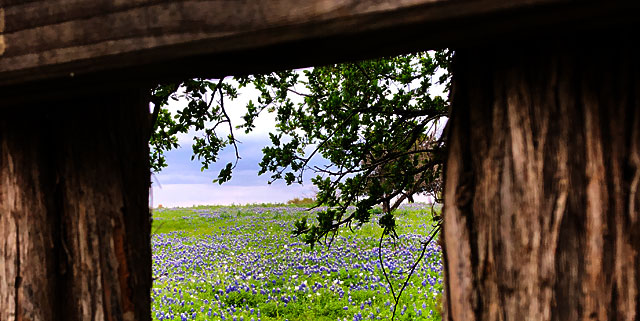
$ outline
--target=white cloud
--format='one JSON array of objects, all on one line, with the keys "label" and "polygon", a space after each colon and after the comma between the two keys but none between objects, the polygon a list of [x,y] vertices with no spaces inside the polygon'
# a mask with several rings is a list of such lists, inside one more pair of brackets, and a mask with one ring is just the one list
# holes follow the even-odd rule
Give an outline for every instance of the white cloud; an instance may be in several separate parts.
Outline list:
[{"label": "white cloud", "polygon": [[[254,123],[256,125],[252,132],[246,134],[243,129],[236,129],[235,127],[244,123],[241,117],[245,115],[247,110],[246,106],[251,99],[257,104],[256,100],[260,93],[254,86],[250,84],[246,87],[238,89],[238,98],[232,100],[228,97],[225,98],[224,105],[234,128],[234,134],[236,138],[241,141],[265,137],[268,137],[268,133],[273,130],[276,123],[275,115],[266,111],[260,114]],[[183,147],[188,147],[192,145],[193,137],[201,135],[201,133],[191,129],[188,133],[178,133],[178,143]],[[188,100],[181,96],[177,101],[172,99],[169,100],[167,108],[174,115],[188,104]],[[220,128],[221,135],[227,135],[229,132],[227,126]],[[224,81],[230,83],[237,87],[239,85],[233,79],[229,78]],[[179,96],[183,95],[182,89],[178,92]]]}]

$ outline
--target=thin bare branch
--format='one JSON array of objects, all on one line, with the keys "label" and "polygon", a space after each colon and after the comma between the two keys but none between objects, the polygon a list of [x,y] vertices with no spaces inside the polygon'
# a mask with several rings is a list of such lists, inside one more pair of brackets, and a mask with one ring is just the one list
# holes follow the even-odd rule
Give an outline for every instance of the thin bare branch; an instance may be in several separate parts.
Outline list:
[{"label": "thin bare branch", "polygon": [[220,108],[228,124],[231,143],[233,144],[235,152],[235,158],[236,156],[235,162],[231,169],[234,169],[237,165],[240,158],[241,158],[239,154],[238,147],[236,142],[237,142],[233,133],[233,127],[229,116],[225,109],[224,104],[224,94],[223,94],[221,85],[223,80],[222,78],[216,87],[220,94]]}]

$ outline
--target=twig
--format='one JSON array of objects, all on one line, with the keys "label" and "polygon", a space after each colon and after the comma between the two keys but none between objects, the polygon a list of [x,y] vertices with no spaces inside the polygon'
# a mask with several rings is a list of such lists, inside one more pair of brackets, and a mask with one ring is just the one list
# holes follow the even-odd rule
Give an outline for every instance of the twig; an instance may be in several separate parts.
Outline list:
[{"label": "twig", "polygon": [[219,83],[216,88],[217,88],[220,94],[220,107],[222,112],[225,117],[228,124],[229,129],[230,133],[229,132],[231,143],[233,144],[235,152],[236,159],[234,164],[232,168],[233,169],[235,168],[240,158],[238,148],[235,137],[233,133],[233,127],[229,116],[226,111],[224,107],[224,95],[222,91],[222,87],[219,85],[223,82],[222,81],[221,79]]},{"label": "twig", "polygon": [[386,280],[390,287],[394,301],[394,305],[392,315],[392,321],[394,320],[397,307],[400,298],[409,281],[415,270],[417,266],[424,256],[427,248],[430,243],[440,230],[442,224],[438,223],[436,228],[430,233],[430,237],[427,241],[423,243],[423,247],[420,255],[413,265],[398,294],[398,296],[395,295],[395,293],[392,282],[390,281],[384,266],[382,258],[382,241],[387,230],[387,229],[384,230],[380,238],[378,253],[379,251],[379,259],[382,270]]},{"label": "twig", "polygon": [[[384,275],[386,280],[390,287],[394,301],[396,301],[395,291],[394,290],[392,282],[390,281],[385,268],[384,263],[382,259],[382,243],[385,233],[386,235],[387,229],[385,228],[380,238],[378,250],[379,261]],[[395,307],[394,309],[394,316],[395,314]],[[393,316],[392,319],[393,321]]]},{"label": "twig", "polygon": [[156,235],[157,231],[167,222],[163,222],[150,234],[152,235]]}]

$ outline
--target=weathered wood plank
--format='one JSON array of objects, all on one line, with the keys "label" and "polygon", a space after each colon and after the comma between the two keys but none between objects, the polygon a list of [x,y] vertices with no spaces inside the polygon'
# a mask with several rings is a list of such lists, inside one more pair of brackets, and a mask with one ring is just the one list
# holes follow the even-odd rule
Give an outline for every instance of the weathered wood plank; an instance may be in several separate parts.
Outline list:
[{"label": "weathered wood plank", "polygon": [[568,41],[559,46],[482,47],[459,50],[455,56],[452,105],[447,142],[449,150],[445,175],[443,243],[444,247],[445,313],[444,320],[640,320],[640,152],[640,65],[636,60],[640,52],[625,36],[605,45],[584,41]]},{"label": "weathered wood plank", "polygon": [[[428,49],[437,46],[459,46],[479,38],[500,35],[568,21],[578,26],[605,20],[621,23],[637,20],[637,4],[630,2],[547,0],[508,1],[502,0],[471,1],[421,0],[380,1],[376,0],[276,0],[262,1],[240,0],[235,1],[219,0],[58,0],[14,1],[6,0],[0,3],[0,85],[16,84],[36,80],[91,73],[98,71],[145,65],[147,70],[181,68],[177,66],[166,68],[163,63],[198,56],[214,59],[219,55],[269,48],[275,51],[300,42],[308,52],[305,58],[295,57],[302,50],[289,50],[280,53],[285,67],[297,67],[325,62],[319,57],[340,50],[342,59],[371,55],[389,54],[418,49]],[[241,61],[236,61],[228,68],[245,72]],[[411,38],[422,39],[419,44],[409,44]],[[260,63],[267,66],[273,63],[271,58]],[[308,41],[322,39],[316,47]],[[296,61],[297,65],[287,64],[288,59]],[[194,72],[187,69],[186,76]],[[393,36],[397,32],[399,40]]]},{"label": "weathered wood plank", "polygon": [[150,217],[148,205],[149,168],[148,151],[149,118],[147,89],[111,92],[100,97],[79,95],[68,99],[4,110],[0,122],[0,250],[0,320],[56,321],[97,320],[145,321],[151,319],[150,305],[151,271]]}]

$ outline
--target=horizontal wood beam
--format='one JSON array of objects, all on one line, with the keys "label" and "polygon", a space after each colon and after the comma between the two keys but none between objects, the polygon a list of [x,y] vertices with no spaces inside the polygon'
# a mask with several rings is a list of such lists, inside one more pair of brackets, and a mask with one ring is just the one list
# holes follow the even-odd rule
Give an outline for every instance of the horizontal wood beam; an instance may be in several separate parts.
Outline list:
[{"label": "horizontal wood beam", "polygon": [[157,80],[196,76],[209,77],[232,74],[251,73],[402,53],[439,47],[459,47],[487,40],[529,33],[533,35],[603,25],[637,23],[639,5],[632,1],[506,0],[455,1],[437,0],[400,0],[390,1],[368,0],[182,0],[33,0],[29,1],[5,0],[0,3],[0,88],[50,79],[72,81],[72,77],[86,77],[80,82],[117,79]]}]

